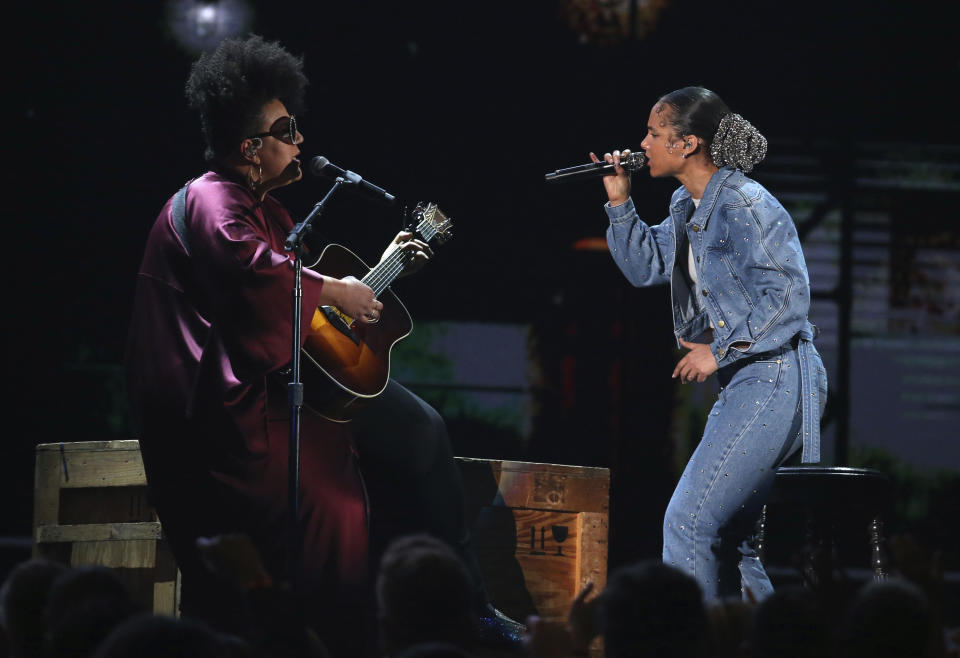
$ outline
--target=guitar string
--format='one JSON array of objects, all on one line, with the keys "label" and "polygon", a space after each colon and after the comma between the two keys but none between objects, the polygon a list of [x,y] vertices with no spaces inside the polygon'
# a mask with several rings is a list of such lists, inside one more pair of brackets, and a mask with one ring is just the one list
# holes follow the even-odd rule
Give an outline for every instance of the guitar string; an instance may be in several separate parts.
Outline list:
[{"label": "guitar string", "polygon": [[[404,268],[406,255],[402,250],[398,249],[391,254],[388,258],[376,267],[364,278],[363,282],[370,286],[378,297],[386,289],[393,280]],[[427,230],[435,227],[425,219],[416,229],[428,241],[439,232],[435,230],[431,232]]]},{"label": "guitar string", "polygon": [[[380,294],[403,268],[403,259],[405,256],[399,248],[393,252],[387,259],[374,268],[362,281],[373,288],[376,295]],[[422,225],[417,227],[417,230],[422,232],[423,228]]]},{"label": "guitar string", "polygon": [[[396,250],[384,262],[373,268],[362,281],[374,288],[375,294],[379,295],[405,267],[404,260],[407,256],[400,250]],[[428,206],[427,213],[416,229],[428,242],[440,232],[436,227],[435,216],[439,209],[434,205],[432,209]],[[445,217],[441,211],[441,216]]]},{"label": "guitar string", "polygon": [[[407,255],[397,250],[384,262],[385,267],[378,268],[378,272],[376,277],[372,277],[368,284],[373,289],[375,294],[378,296],[382,293],[406,266],[405,260]],[[392,258],[395,253],[397,258]]]},{"label": "guitar string", "polygon": [[[395,278],[404,268],[403,260],[406,256],[401,249],[397,249],[389,255],[387,259],[371,269],[361,281],[370,287],[374,292],[375,296],[379,297]],[[429,242],[438,232],[429,220],[425,219],[415,229]],[[434,229],[431,233],[428,229]]]},{"label": "guitar string", "polygon": [[396,268],[402,255],[399,250],[396,250],[389,255],[387,259],[376,266],[362,279],[363,283],[367,284],[378,294],[383,290],[379,288],[386,280],[390,278],[390,272]]},{"label": "guitar string", "polygon": [[[387,266],[378,269],[377,275],[371,278],[372,287],[376,295],[379,296],[406,266],[406,262],[407,255],[398,249],[383,263]],[[430,234],[425,230],[427,226],[418,226],[417,230],[429,241],[436,233]]]}]

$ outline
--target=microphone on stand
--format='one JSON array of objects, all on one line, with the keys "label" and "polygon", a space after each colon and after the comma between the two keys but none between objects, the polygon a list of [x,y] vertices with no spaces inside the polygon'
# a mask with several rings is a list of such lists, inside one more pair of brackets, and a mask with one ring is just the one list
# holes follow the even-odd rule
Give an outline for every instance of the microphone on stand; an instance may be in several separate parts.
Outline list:
[{"label": "microphone on stand", "polygon": [[[601,162],[591,163],[557,170],[545,175],[545,182],[561,182],[578,181],[613,175],[616,175],[615,164]],[[643,151],[629,153],[626,157],[621,158],[620,166],[628,172],[632,173],[642,168],[646,163],[646,157]]]},{"label": "microphone on stand", "polygon": [[320,155],[310,159],[309,170],[312,174],[329,178],[341,178],[347,183],[356,185],[358,189],[370,196],[392,205],[395,200],[394,195],[362,178],[359,174],[339,167],[330,162],[328,158]]}]

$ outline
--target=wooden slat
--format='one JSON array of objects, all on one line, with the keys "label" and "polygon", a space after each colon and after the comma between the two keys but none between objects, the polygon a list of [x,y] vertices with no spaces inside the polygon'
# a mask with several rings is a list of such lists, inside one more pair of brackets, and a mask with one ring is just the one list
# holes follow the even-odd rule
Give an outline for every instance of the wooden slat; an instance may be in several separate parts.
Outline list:
[{"label": "wooden slat", "polygon": [[578,592],[589,582],[594,582],[594,593],[600,593],[606,585],[608,553],[608,515],[586,512],[578,515],[578,534],[579,544],[577,552],[578,560],[577,572],[579,580],[578,587]]},{"label": "wooden slat", "polygon": [[130,486],[128,487],[98,487],[64,488],[60,490],[59,510],[56,524],[68,525],[115,523],[131,523],[156,521],[157,517],[149,499],[147,486]]},{"label": "wooden slat", "polygon": [[76,487],[109,487],[146,485],[146,477],[140,452],[126,451],[111,452],[107,451],[87,452],[68,453],[66,458],[69,475],[69,480],[61,478],[60,484],[61,488]]},{"label": "wooden slat", "polygon": [[589,479],[597,478],[609,480],[609,469],[600,467],[589,467],[585,466],[502,460],[493,460],[463,457],[455,457],[456,462],[465,465],[485,465],[490,466],[498,470],[511,470],[527,472],[541,472],[562,474]]},{"label": "wooden slat", "polygon": [[71,566],[88,565],[99,565],[114,568],[151,568],[155,567],[157,542],[152,540],[118,541],[83,541],[73,542],[70,561]]},{"label": "wooden slat", "polygon": [[[97,441],[64,443],[61,455],[61,443],[41,444],[37,446],[38,468],[44,467],[42,478],[38,477],[38,483],[42,480],[47,487],[64,488],[130,486],[146,485],[146,478],[138,441],[133,440],[117,441]],[[63,465],[66,461],[66,472]]]},{"label": "wooden slat", "polygon": [[135,440],[105,441],[47,443],[36,446],[36,453],[34,488],[34,527],[60,523],[60,491],[65,488],[106,488],[120,486],[146,486],[146,478],[139,449],[139,442]]},{"label": "wooden slat", "polygon": [[[132,451],[139,452],[139,444],[138,440],[111,440],[107,441],[63,442],[63,452],[86,452],[109,451]],[[59,453],[61,444],[57,442],[52,443],[45,443],[37,445],[36,450],[40,452],[50,451]]]},{"label": "wooden slat", "polygon": [[177,612],[177,604],[176,599],[177,589],[177,585],[176,581],[165,581],[161,582],[155,582],[153,586],[153,614],[175,616]]},{"label": "wooden slat", "polygon": [[83,525],[53,525],[41,526],[35,529],[35,542],[42,543],[104,541],[159,540],[162,535],[160,522],[141,522],[134,523],[89,524]]},{"label": "wooden slat", "polygon": [[58,453],[38,452],[36,456],[34,487],[34,528],[40,525],[57,524],[59,517],[59,483],[61,476],[59,472],[60,464],[60,457]]},{"label": "wooden slat", "polygon": [[476,482],[491,478],[496,481],[497,489],[489,504],[515,508],[604,513],[609,513],[609,469],[602,468],[521,462],[457,458],[467,487]]}]

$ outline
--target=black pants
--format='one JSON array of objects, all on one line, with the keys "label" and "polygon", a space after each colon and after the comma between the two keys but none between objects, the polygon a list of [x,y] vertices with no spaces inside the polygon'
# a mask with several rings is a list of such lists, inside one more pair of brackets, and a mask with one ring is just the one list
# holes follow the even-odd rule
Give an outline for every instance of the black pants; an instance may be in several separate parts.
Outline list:
[{"label": "black pants", "polygon": [[360,466],[370,498],[370,519],[371,545],[375,568],[380,557],[391,540],[401,535],[426,531],[453,547],[464,562],[474,581],[478,606],[488,602],[480,567],[472,547],[465,517],[463,485],[443,419],[433,407],[398,383],[391,379],[381,395],[366,404],[352,422],[359,453]]}]

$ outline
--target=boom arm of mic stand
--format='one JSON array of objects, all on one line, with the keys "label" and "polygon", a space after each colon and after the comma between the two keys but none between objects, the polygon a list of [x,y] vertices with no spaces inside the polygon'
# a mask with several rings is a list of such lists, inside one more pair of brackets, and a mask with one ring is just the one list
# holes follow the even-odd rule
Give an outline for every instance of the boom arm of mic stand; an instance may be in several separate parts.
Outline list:
[{"label": "boom arm of mic stand", "polygon": [[331,188],[323,198],[315,205],[313,209],[304,220],[293,227],[286,240],[284,246],[285,250],[297,252],[302,246],[305,235],[309,233],[312,228],[312,221],[322,213],[326,205],[339,188],[346,185],[354,184],[341,177],[338,177]]}]

